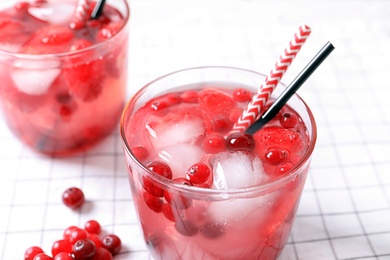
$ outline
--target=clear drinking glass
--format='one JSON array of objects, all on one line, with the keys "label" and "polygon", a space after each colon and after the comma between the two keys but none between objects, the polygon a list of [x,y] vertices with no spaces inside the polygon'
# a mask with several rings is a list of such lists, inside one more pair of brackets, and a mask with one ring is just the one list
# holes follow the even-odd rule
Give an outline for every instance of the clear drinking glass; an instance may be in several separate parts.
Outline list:
[{"label": "clear drinking glass", "polygon": [[[298,95],[294,95],[286,104],[298,113],[305,127],[305,135],[307,135],[307,145],[303,147],[299,161],[284,174],[260,183],[239,188],[217,189],[190,184],[180,176],[178,182],[153,172],[149,166],[150,161],[161,159],[152,148],[140,149],[141,145],[152,147],[147,144],[144,131],[151,131],[141,121],[144,116],[137,115],[137,111],[149,106],[155,108],[156,115],[164,120],[171,110],[163,110],[159,112],[156,108],[169,99],[174,103],[186,102],[184,98],[190,96],[191,90],[220,86],[230,91],[238,86],[245,86],[255,92],[264,79],[264,75],[239,68],[223,67],[199,67],[179,71],[163,76],[149,83],[133,96],[126,106],[121,119],[121,134],[133,199],[147,246],[154,259],[275,259],[280,254],[288,239],[308,172],[311,158],[316,140],[316,124],[310,109]],[[187,155],[178,155],[181,164],[192,160],[196,153]],[[276,98],[283,90],[285,86],[279,83],[272,96]],[[168,99],[149,101],[160,95],[165,95]],[[177,93],[182,91],[178,102],[177,96],[168,93]],[[182,135],[177,133],[176,139],[181,139]],[[199,143],[195,141],[190,144],[195,146]],[[171,126],[176,124],[170,120]],[[269,171],[265,166],[264,171]]]},{"label": "clear drinking glass", "polygon": [[71,24],[74,18],[78,0],[50,1],[7,1],[7,8],[1,9],[0,28],[0,72],[0,106],[7,124],[12,132],[24,143],[36,151],[45,154],[57,154],[64,155],[85,150],[109,134],[117,127],[124,104],[126,94],[129,19],[130,11],[126,0],[112,0],[106,1],[103,14],[98,20],[88,20],[79,28],[72,28]]}]

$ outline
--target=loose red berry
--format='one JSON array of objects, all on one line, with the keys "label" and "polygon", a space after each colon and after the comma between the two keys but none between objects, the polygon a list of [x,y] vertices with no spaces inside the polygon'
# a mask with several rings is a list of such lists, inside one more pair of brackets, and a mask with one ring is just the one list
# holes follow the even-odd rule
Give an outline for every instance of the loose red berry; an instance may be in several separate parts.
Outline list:
[{"label": "loose red berry", "polygon": [[228,150],[235,151],[251,151],[253,150],[255,146],[255,142],[252,136],[252,135],[244,133],[238,132],[237,133],[233,133],[229,135],[226,139],[226,146]]},{"label": "loose red berry", "polygon": [[282,126],[286,128],[292,128],[297,124],[298,120],[297,116],[295,114],[285,113],[280,117],[280,119],[279,120]]},{"label": "loose red berry", "polygon": [[87,238],[94,242],[95,245],[97,249],[102,247],[102,243],[100,238],[99,235],[91,233],[89,233]]},{"label": "loose red berry", "polygon": [[63,252],[62,252],[58,254],[52,259],[57,260],[74,260],[74,259],[70,254]]},{"label": "loose red berry", "polygon": [[112,260],[113,258],[112,254],[106,249],[104,248],[101,248],[97,249],[95,256],[90,260]]},{"label": "loose red berry", "polygon": [[53,258],[48,255],[44,253],[40,253],[36,255],[33,259],[34,260],[53,260]]},{"label": "loose red berry", "polygon": [[63,237],[64,239],[70,241],[71,234],[73,230],[79,228],[76,226],[71,226],[69,227],[64,230]]},{"label": "loose red berry", "polygon": [[100,223],[95,220],[88,220],[85,224],[84,228],[88,233],[99,234],[100,234],[101,231],[101,227]]},{"label": "loose red berry", "polygon": [[275,165],[282,163],[288,156],[288,152],[286,150],[276,147],[272,147],[268,149],[265,155],[265,161],[270,164]]},{"label": "loose red berry", "polygon": [[71,208],[77,208],[81,206],[84,202],[85,198],[84,199],[84,194],[81,189],[80,189],[76,187],[73,187],[69,188],[63,193],[62,198],[63,203],[67,206]]},{"label": "loose red berry", "polygon": [[73,251],[72,253],[77,260],[90,260],[96,253],[96,249],[95,245],[91,240],[87,239],[81,239],[76,242],[73,247]]},{"label": "loose red berry", "polygon": [[242,102],[249,102],[252,98],[252,94],[251,92],[247,90],[242,88],[237,88],[239,89],[235,89],[232,94],[235,101]]},{"label": "loose red berry", "polygon": [[191,183],[196,184],[200,184],[204,183],[209,179],[211,172],[209,168],[206,164],[202,163],[197,163],[193,165],[187,170],[186,175],[186,176],[190,181]]},{"label": "loose red berry", "polygon": [[54,242],[51,249],[52,255],[52,256],[56,256],[58,254],[62,252],[70,254],[72,251],[73,246],[71,242],[67,240],[58,240]]},{"label": "loose red berry", "polygon": [[226,150],[225,138],[222,135],[214,133],[215,134],[210,134],[208,135],[204,138],[202,146],[205,152],[207,153],[214,154],[219,153]]},{"label": "loose red berry", "polygon": [[104,236],[102,239],[102,244],[103,248],[107,249],[112,255],[116,255],[121,249],[121,241],[119,237],[117,235],[113,234],[111,234]]},{"label": "loose red berry", "polygon": [[88,236],[88,232],[85,230],[80,228],[76,228],[72,230],[69,236],[69,240],[73,245],[79,240],[86,239]]},{"label": "loose red berry", "polygon": [[24,260],[33,260],[35,256],[41,253],[45,253],[44,252],[41,247],[35,246],[33,246],[29,248],[25,251],[24,258]]}]

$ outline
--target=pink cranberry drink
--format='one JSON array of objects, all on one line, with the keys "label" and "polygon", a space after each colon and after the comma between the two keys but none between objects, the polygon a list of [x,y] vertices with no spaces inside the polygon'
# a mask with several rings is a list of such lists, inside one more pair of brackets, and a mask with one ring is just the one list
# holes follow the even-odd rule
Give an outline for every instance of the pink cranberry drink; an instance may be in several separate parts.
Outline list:
[{"label": "pink cranberry drink", "polygon": [[[316,128],[313,116],[306,104],[295,94],[274,119],[253,135],[241,133],[231,133],[231,128],[264,78],[262,74],[237,68],[217,67],[201,67],[176,72],[153,81],[139,91],[128,103],[121,120],[121,132],[134,204],[135,204],[148,248],[155,259],[276,259],[287,242],[307,174],[316,139]],[[279,84],[274,94],[280,94],[285,86]]]},{"label": "pink cranberry drink", "polygon": [[[128,32],[129,8],[125,0],[116,0],[106,1],[102,15],[96,19],[76,20],[77,0],[47,1],[7,1],[8,7],[0,12],[0,104],[4,117],[11,131],[26,144],[35,150],[47,154],[66,154],[76,152],[89,147],[109,134],[117,125],[123,108],[126,88]],[[96,2],[92,0],[86,17],[90,17]]]}]

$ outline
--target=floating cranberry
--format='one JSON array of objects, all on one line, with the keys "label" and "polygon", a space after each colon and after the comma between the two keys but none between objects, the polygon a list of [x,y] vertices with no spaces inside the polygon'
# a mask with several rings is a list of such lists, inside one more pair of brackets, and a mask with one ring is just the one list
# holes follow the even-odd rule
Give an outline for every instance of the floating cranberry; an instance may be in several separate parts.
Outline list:
[{"label": "floating cranberry", "polygon": [[216,222],[210,222],[202,226],[201,230],[200,228],[200,233],[204,236],[210,239],[215,239],[223,235],[225,231],[224,227],[225,226],[221,224]]},{"label": "floating cranberry", "polygon": [[100,223],[95,220],[88,220],[85,224],[84,228],[88,233],[99,234],[100,234],[101,231],[101,227]]},{"label": "floating cranberry", "polygon": [[247,90],[242,88],[240,88],[233,90],[233,94],[232,92],[233,98],[234,100],[240,102],[249,102],[252,98],[252,94],[251,92]]},{"label": "floating cranberry", "polygon": [[188,220],[184,219],[181,219],[175,222],[175,227],[178,232],[184,236],[189,236],[187,237],[195,236],[198,232],[199,231],[197,226],[192,222]]},{"label": "floating cranberry", "polygon": [[112,255],[116,255],[121,249],[121,244],[122,244],[120,239],[117,235],[113,234],[111,234],[104,236],[102,239],[102,247],[108,250]]},{"label": "floating cranberry", "polygon": [[138,145],[131,148],[132,153],[134,154],[135,158],[142,162],[143,161],[144,161],[148,158],[149,154],[148,150],[143,146],[142,145]]},{"label": "floating cranberry", "polygon": [[41,247],[35,246],[33,246],[29,248],[25,251],[24,258],[24,260],[33,260],[35,256],[41,253],[45,253],[44,252]]},{"label": "floating cranberry", "polygon": [[[167,202],[173,207],[178,210],[187,209],[191,206],[192,203],[191,200],[177,193],[172,193],[168,191],[164,191],[164,197]],[[191,182],[188,179],[184,178],[176,178],[172,180],[176,183],[189,186],[193,186]]]},{"label": "floating cranberry", "polygon": [[205,152],[210,154],[214,154],[219,153],[226,150],[225,138],[222,135],[214,133],[208,135],[204,138],[202,146]]},{"label": "floating cranberry", "polygon": [[288,156],[288,152],[286,150],[276,147],[272,147],[268,149],[265,155],[265,161],[270,164],[275,165],[282,163]]},{"label": "floating cranberry", "polygon": [[52,258],[55,260],[74,260],[74,259],[70,254],[63,252],[60,253],[54,256],[56,257]]},{"label": "floating cranberry", "polygon": [[53,260],[53,258],[48,255],[44,253],[40,253],[36,255],[33,259],[34,260]]},{"label": "floating cranberry", "polygon": [[252,135],[244,133],[238,132],[229,135],[226,139],[226,146],[228,150],[235,151],[253,151],[253,150],[255,146],[255,142],[252,136]]},{"label": "floating cranberry", "polygon": [[214,131],[219,133],[223,133],[228,131],[231,127],[233,123],[230,121],[229,117],[221,115],[217,116],[215,116],[212,120],[212,126]]},{"label": "floating cranberry", "polygon": [[163,210],[161,208],[163,204],[163,203],[162,199],[153,195],[148,192],[144,192],[143,194],[143,198],[147,206],[153,211],[157,213],[159,213]]},{"label": "floating cranberry", "polygon": [[58,240],[53,243],[51,250],[52,256],[56,256],[58,254],[62,252],[67,253],[69,253],[68,254],[72,252],[73,246],[71,242],[63,239],[64,240]]},{"label": "floating cranberry", "polygon": [[279,120],[282,126],[286,128],[292,128],[297,124],[298,120],[297,116],[295,114],[285,113],[280,117],[280,119]]},{"label": "floating cranberry", "polygon": [[156,173],[168,179],[172,179],[173,174],[170,168],[165,162],[159,161],[153,161],[147,165],[147,168]]},{"label": "floating cranberry", "polygon": [[279,165],[279,166],[276,170],[276,175],[282,175],[289,171],[290,170],[294,167],[294,164],[290,162],[286,162]]},{"label": "floating cranberry", "polygon": [[162,206],[162,212],[165,217],[169,220],[173,222],[175,222],[175,218],[171,205],[167,203],[164,203]]},{"label": "floating cranberry", "polygon": [[72,253],[74,256],[76,260],[89,260],[94,256],[96,252],[96,248],[94,243],[91,240],[87,239],[81,239],[76,242],[73,247],[73,251]]},{"label": "floating cranberry", "polygon": [[104,248],[101,248],[97,249],[95,256],[90,260],[112,260],[113,258],[112,254],[106,249]]},{"label": "floating cranberry", "polygon": [[200,184],[204,183],[209,179],[211,172],[209,168],[206,164],[200,162],[193,165],[188,169],[186,173],[186,177],[190,180],[191,183],[196,184]]},{"label": "floating cranberry", "polygon": [[85,198],[84,199],[84,194],[81,189],[80,189],[76,187],[72,187],[65,190],[65,191],[62,196],[62,200],[65,205],[71,208],[77,208],[81,206],[84,202]]}]

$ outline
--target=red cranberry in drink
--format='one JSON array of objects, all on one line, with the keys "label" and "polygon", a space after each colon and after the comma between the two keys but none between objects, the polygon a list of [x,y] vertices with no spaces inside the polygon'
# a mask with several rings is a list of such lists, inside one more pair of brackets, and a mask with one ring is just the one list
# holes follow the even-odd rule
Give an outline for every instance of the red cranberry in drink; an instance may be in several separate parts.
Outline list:
[{"label": "red cranberry in drink", "polygon": [[76,260],[90,260],[96,253],[96,249],[95,245],[91,240],[87,239],[81,239],[76,242],[73,247],[73,251],[72,253],[74,256]]},{"label": "red cranberry in drink", "polygon": [[252,93],[249,91],[243,88],[238,88],[234,90],[232,94],[235,101],[242,102],[249,102],[252,98]]},{"label": "red cranberry in drink", "polygon": [[143,194],[143,198],[147,206],[153,211],[157,213],[160,213],[162,210],[163,201],[162,200],[160,197],[157,197],[153,195],[148,192],[144,192]]},{"label": "red cranberry in drink", "polygon": [[131,150],[135,158],[142,162],[144,161],[148,158],[149,154],[148,150],[143,146],[142,145],[138,145],[131,148]]},{"label": "red cranberry in drink", "polygon": [[[167,202],[173,207],[178,210],[187,209],[191,206],[192,203],[191,200],[181,195],[167,191],[164,191],[164,197]],[[191,182],[188,179],[184,178],[176,178],[172,180],[179,184],[190,186],[193,186]]]},{"label": "red cranberry in drink", "polygon": [[211,172],[209,168],[206,164],[200,162],[193,165],[188,169],[186,173],[186,177],[190,180],[191,183],[196,184],[200,184],[204,183],[209,179]]},{"label": "red cranberry in drink", "polygon": [[288,152],[286,150],[276,147],[272,147],[268,149],[265,155],[265,161],[270,164],[275,165],[282,163],[288,156]]},{"label": "red cranberry in drink", "polygon": [[24,258],[24,260],[33,260],[35,256],[41,253],[45,253],[44,252],[41,247],[35,246],[33,246],[29,248],[25,251]]},{"label": "red cranberry in drink", "polygon": [[202,146],[205,152],[210,154],[214,154],[219,153],[226,150],[225,138],[222,135],[214,133],[208,135],[204,138]]},{"label": "red cranberry in drink", "polygon": [[71,242],[67,240],[58,240],[54,242],[51,249],[52,256],[56,256],[58,254],[62,252],[70,254],[72,251],[73,246]]},{"label": "red cranberry in drink", "polygon": [[223,133],[228,131],[231,127],[233,123],[230,120],[228,116],[220,115],[219,116],[215,116],[212,120],[212,126],[214,131],[219,133]]},{"label": "red cranberry in drink", "polygon": [[195,236],[198,232],[199,231],[198,228],[195,223],[185,219],[180,219],[175,222],[175,227],[178,232],[184,236],[189,236],[187,237]]},{"label": "red cranberry in drink", "polygon": [[169,220],[173,222],[175,222],[175,216],[172,209],[171,205],[167,203],[164,203],[161,208],[162,210],[163,215]]},{"label": "red cranberry in drink", "polygon": [[226,139],[226,146],[228,150],[235,151],[253,151],[253,150],[255,146],[255,142],[252,136],[252,135],[244,133],[238,132],[237,133],[233,133],[229,135]]},{"label": "red cranberry in drink", "polygon": [[294,167],[294,164],[290,162],[287,162],[280,164],[278,168],[276,170],[276,174],[277,176],[282,175],[289,171],[290,170]]},{"label": "red cranberry in drink", "polygon": [[[173,174],[170,168],[166,163],[159,161],[153,161],[147,165],[147,168],[155,173],[164,177],[168,179],[172,179]],[[156,186],[156,185],[153,180],[149,177],[144,176],[142,179],[143,181],[143,186],[146,191],[152,195],[158,197],[162,197],[164,193],[164,190]]]},{"label": "red cranberry in drink", "polygon": [[280,118],[280,122],[283,127],[286,128],[292,128],[298,123],[298,119],[296,115],[294,114],[288,113],[284,113]]},{"label": "red cranberry in drink", "polygon": [[102,247],[108,250],[112,255],[116,255],[121,249],[121,244],[122,246],[121,240],[117,235],[113,234],[111,234],[104,236],[102,239]]},{"label": "red cranberry in drink", "polygon": [[85,198],[84,199],[84,194],[81,189],[80,189],[76,187],[73,187],[69,188],[63,193],[62,198],[63,203],[67,206],[71,208],[77,208],[81,206],[84,202]]},{"label": "red cranberry in drink", "polygon": [[101,227],[100,223],[95,220],[88,220],[85,224],[84,228],[88,233],[99,234],[100,234],[101,231]]}]

